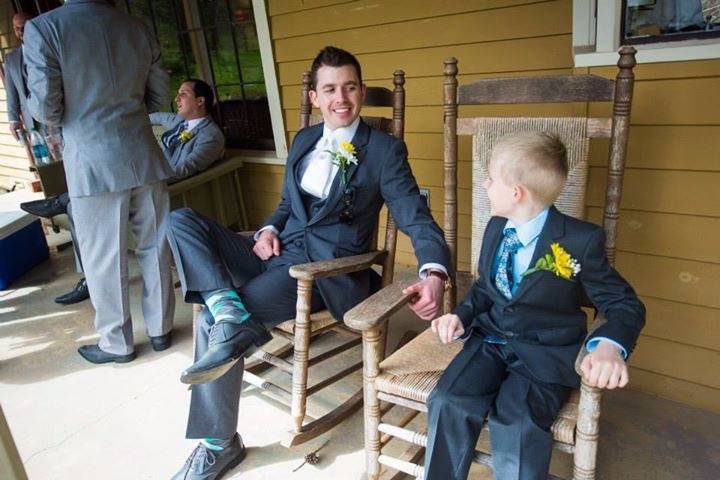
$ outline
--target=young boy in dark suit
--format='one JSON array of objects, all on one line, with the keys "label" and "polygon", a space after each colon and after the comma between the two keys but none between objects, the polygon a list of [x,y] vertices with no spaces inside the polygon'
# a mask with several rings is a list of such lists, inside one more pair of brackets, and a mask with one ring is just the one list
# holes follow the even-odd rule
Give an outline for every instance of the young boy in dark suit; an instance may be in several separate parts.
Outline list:
[{"label": "young boy in dark suit", "polygon": [[629,380],[626,361],[644,324],[645,310],[632,288],[609,264],[604,249],[604,232],[601,227],[564,215],[553,206],[566,181],[568,170],[565,147],[558,138],[538,131],[512,135],[501,139],[493,150],[485,184],[493,216],[487,226],[482,244],[477,281],[453,312],[433,320],[432,328],[445,344],[461,336],[466,339],[464,347],[447,368],[428,401],[429,434],[425,460],[426,480],[466,479],[484,418],[489,417],[495,479],[545,479],[548,473],[553,441],[550,427],[573,388],[580,384],[573,363],[586,337],[586,316],[580,307],[587,296],[608,321],[593,333],[586,344],[589,351],[582,364],[583,377],[589,385],[611,389],[625,386]]}]

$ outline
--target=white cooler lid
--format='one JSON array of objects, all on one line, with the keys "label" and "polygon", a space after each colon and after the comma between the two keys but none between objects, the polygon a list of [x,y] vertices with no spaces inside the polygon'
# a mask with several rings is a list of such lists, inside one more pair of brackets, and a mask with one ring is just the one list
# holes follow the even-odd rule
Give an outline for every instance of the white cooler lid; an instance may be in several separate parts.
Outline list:
[{"label": "white cooler lid", "polygon": [[4,194],[0,194],[0,240],[20,230],[39,218],[21,210],[19,206],[23,202],[45,198],[42,192],[32,192],[28,188]]}]

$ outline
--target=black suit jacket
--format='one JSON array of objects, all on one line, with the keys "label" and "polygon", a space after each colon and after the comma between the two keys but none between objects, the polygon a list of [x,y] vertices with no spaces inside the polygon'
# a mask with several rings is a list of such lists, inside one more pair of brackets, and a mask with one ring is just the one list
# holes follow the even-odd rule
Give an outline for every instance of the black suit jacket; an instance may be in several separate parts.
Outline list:
[{"label": "black suit jacket", "polygon": [[632,288],[608,262],[604,249],[605,235],[601,227],[563,214],[552,206],[540,235],[529,267],[532,268],[540,257],[550,252],[550,245],[557,241],[581,266],[581,272],[568,281],[548,271],[538,271],[523,278],[511,300],[499,292],[492,277],[492,264],[501,240],[506,218],[492,217],[485,231],[478,268],[478,278],[467,295],[454,311],[461,319],[466,330],[476,329],[483,334],[499,335],[507,339],[508,345],[539,380],[573,387],[579,385],[579,378],[574,370],[574,362],[587,333],[585,313],[581,309],[585,300],[589,298],[595,308],[604,314],[608,322],[592,333],[592,337],[607,337],[623,345],[629,354],[634,348],[645,318],[645,309]]},{"label": "black suit jacket", "polygon": [[[323,123],[298,131],[288,155],[281,203],[265,224],[274,226],[279,232],[283,250],[292,250],[293,254],[273,258],[271,265],[287,261],[283,257],[292,258],[292,263],[297,263],[297,250],[300,249],[300,260],[310,262],[361,254],[369,251],[381,208],[385,202],[400,230],[410,236],[419,264],[438,263],[449,269],[449,252],[441,231],[435,222],[419,190],[407,160],[407,152],[404,142],[370,127],[361,120],[352,142],[357,151],[358,165],[349,165],[346,185],[342,185],[342,175],[338,171],[323,207],[309,218],[303,203],[296,175],[297,164],[315,145],[323,134]],[[326,305],[335,318],[342,318],[345,312],[366,298],[377,284],[372,278],[377,276],[371,269],[360,272],[318,280],[317,284]],[[340,222],[340,213],[347,208],[342,198],[346,190],[352,199],[352,222]]]}]

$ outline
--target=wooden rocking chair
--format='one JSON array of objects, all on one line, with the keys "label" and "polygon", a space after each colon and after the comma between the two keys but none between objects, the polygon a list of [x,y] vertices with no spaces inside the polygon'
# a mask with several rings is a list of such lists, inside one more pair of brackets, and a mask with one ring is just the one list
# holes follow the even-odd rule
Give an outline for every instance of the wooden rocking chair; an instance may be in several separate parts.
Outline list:
[{"label": "wooden rocking chair", "polygon": [[[327,310],[310,314],[312,288],[314,280],[363,270],[377,265],[382,267],[382,288],[392,283],[396,247],[397,227],[392,217],[388,214],[386,227],[384,247],[364,254],[298,265],[290,267],[290,275],[297,280],[297,316],[280,324],[272,330],[273,337],[285,340],[285,345],[272,352],[258,350],[249,358],[245,368],[244,381],[267,392],[275,398],[290,405],[293,422],[293,428],[282,442],[283,446],[290,447],[303,443],[328,431],[346,419],[361,407],[363,399],[362,387],[340,405],[321,417],[305,424],[307,399],[311,395],[341,380],[361,368],[363,364],[361,360],[308,387],[308,368],[332,358],[361,343],[361,335],[345,327],[342,320],[334,319]],[[398,69],[394,74],[394,87],[392,91],[382,87],[368,87],[364,102],[365,107],[392,107],[392,118],[362,116],[363,120],[370,126],[402,139],[404,135],[405,83],[404,72]],[[311,114],[312,107],[309,97],[311,81],[307,71],[303,76],[303,85],[301,94],[300,129],[323,122],[322,116]],[[332,330],[339,332],[350,339],[311,358],[309,354],[310,341],[318,338]],[[292,375],[292,384],[290,390],[259,376],[259,371],[271,366]],[[285,360],[291,353],[293,357],[292,361]],[[242,232],[251,235],[255,232]]]},{"label": "wooden rocking chair", "polygon": [[[577,217],[583,216],[588,167],[587,155],[589,138],[610,138],[606,199],[603,222],[607,237],[606,247],[609,260],[613,262],[627,141],[635,61],[633,47],[623,47],[620,51],[619,72],[615,81],[591,75],[557,76],[482,80],[457,88],[457,61],[453,58],[445,61],[444,75],[445,209],[445,235],[451,250],[452,260],[457,266],[457,165],[458,135],[473,135],[472,267],[476,268],[483,232],[490,215],[487,195],[481,186],[487,174],[486,166],[493,142],[506,133],[521,130],[540,130],[556,132],[568,147],[568,158],[571,170],[567,185],[556,205],[561,211]],[[427,438],[425,432],[415,432],[405,428],[417,413],[427,411],[426,401],[444,370],[460,349],[459,342],[444,346],[429,328],[384,360],[379,342],[387,319],[410,299],[401,293],[404,286],[399,281],[376,293],[345,315],[346,325],[362,331],[364,352],[365,408],[365,446],[368,478],[385,480],[407,474],[422,480],[425,471],[416,462],[423,456]],[[582,382],[581,388],[573,393],[552,426],[555,448],[574,455],[574,480],[595,479],[601,391]],[[613,102],[613,118],[458,118],[458,105],[578,102],[602,102]],[[411,412],[402,418],[398,426],[383,422],[380,400],[410,408]],[[412,444],[399,458],[381,454],[381,450],[394,437]],[[473,461],[491,466],[491,456],[476,450]],[[446,296],[445,311],[455,305],[455,290]],[[585,354],[584,348],[577,357],[576,370]],[[391,468],[381,472],[381,464]],[[592,328],[604,319],[597,318]]]}]

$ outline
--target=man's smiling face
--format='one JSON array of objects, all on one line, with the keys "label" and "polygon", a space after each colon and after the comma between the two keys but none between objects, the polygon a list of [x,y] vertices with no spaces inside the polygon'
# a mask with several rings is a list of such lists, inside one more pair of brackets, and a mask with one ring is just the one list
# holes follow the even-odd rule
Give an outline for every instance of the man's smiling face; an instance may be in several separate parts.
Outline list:
[{"label": "man's smiling face", "polygon": [[314,106],[320,109],[325,123],[331,130],[348,126],[354,122],[359,116],[365,93],[365,85],[361,85],[355,68],[351,65],[344,65],[339,67],[323,66],[319,68],[317,72],[315,89],[309,92],[310,98]]}]

